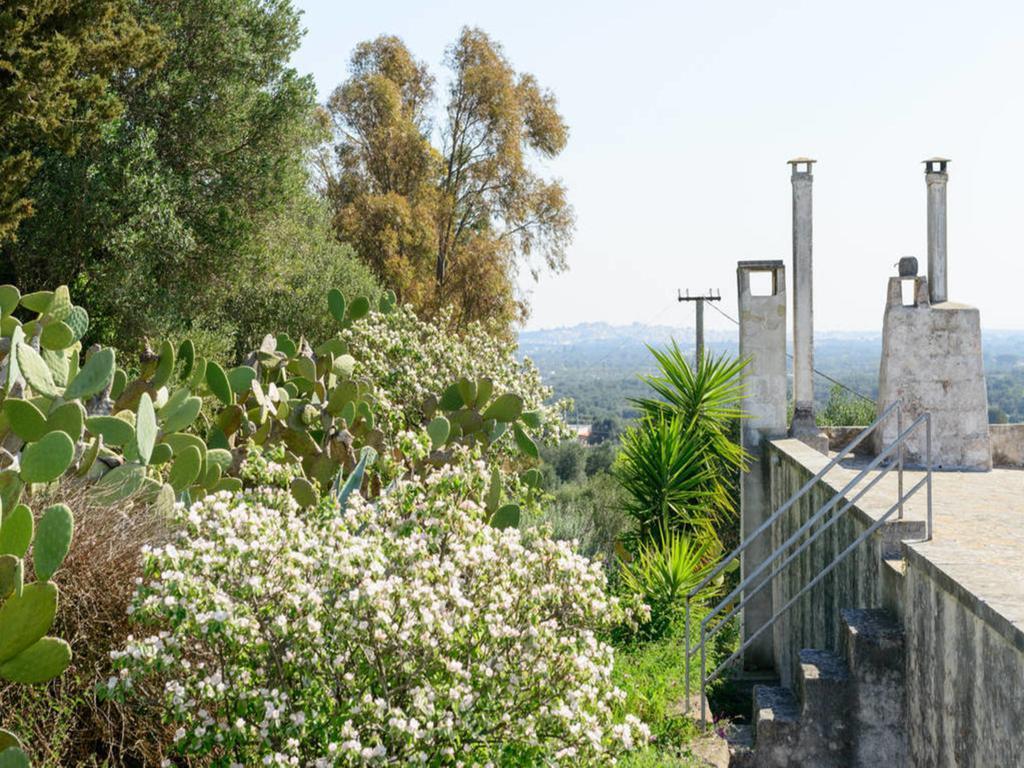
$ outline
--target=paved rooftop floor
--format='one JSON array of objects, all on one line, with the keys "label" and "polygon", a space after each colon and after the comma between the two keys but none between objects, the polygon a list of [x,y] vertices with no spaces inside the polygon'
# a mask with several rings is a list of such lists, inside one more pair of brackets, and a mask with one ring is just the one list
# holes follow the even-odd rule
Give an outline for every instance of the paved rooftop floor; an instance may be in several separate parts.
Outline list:
[{"label": "paved rooftop floor", "polygon": [[[985,605],[1014,627],[1024,638],[1024,470],[996,469],[989,472],[963,472],[945,471],[933,473],[933,537],[931,541],[907,543],[912,550],[965,591],[970,598]],[[857,506],[874,519],[881,517],[897,500],[897,472],[893,470],[861,498]],[[827,464],[829,458],[794,440],[780,440],[777,444],[814,473]],[[839,489],[851,480],[868,461],[856,459],[828,471],[825,479]],[[927,495],[923,488],[905,504],[904,519],[925,521]],[[907,469],[904,474],[904,488],[909,491],[926,473]],[[870,481],[866,477],[857,488]]]}]

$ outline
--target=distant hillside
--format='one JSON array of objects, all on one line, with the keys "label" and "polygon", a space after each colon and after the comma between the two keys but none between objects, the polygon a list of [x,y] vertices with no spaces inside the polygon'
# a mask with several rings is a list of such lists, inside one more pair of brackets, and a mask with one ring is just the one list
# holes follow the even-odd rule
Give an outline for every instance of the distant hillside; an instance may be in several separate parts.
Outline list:
[{"label": "distant hillside", "polygon": [[[627,398],[646,395],[646,387],[636,376],[653,372],[652,358],[645,345],[662,346],[674,338],[687,353],[694,353],[694,333],[693,328],[638,324],[616,326],[605,323],[585,323],[569,327],[524,331],[519,334],[520,355],[529,357],[536,363],[548,385],[554,388],[557,397],[572,397],[576,402],[576,412],[570,415],[573,420],[592,421],[603,418],[629,419],[635,416]],[[870,398],[876,396],[881,340],[879,332],[825,332],[815,334],[815,368]],[[985,360],[993,420],[1024,421],[1024,331],[985,331],[984,336]],[[727,331],[707,331],[705,344],[712,353],[736,355],[738,343],[736,333]],[[833,384],[823,377],[816,376],[815,395],[820,404],[826,402]]]}]

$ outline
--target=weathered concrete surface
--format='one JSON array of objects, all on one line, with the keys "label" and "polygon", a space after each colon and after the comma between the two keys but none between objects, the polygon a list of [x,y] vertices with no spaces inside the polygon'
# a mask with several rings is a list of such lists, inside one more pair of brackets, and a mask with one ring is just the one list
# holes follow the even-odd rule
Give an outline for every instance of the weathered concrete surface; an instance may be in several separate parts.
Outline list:
[{"label": "weathered concrete surface", "polygon": [[[1024,468],[1024,424],[989,424],[989,430],[993,468]],[[821,428],[829,439],[829,451],[834,453],[844,449],[851,441],[865,429],[866,425],[861,426],[825,426]],[[870,440],[864,440],[854,451],[855,456],[871,456],[875,452]]]},{"label": "weathered concrete surface", "polygon": [[[785,270],[782,261],[739,262],[737,270],[740,324],[739,352],[741,359],[750,359],[743,375],[746,396],[744,407],[747,417],[741,423],[741,444],[751,457],[750,471],[743,475],[741,485],[741,537],[746,538],[770,516],[769,471],[764,451],[767,441],[785,435],[787,418],[786,349],[786,307]],[[742,618],[744,638],[761,627],[771,614],[771,594],[766,589],[745,606]],[[772,636],[766,631],[745,651],[744,666],[748,669],[769,668],[772,661]],[[766,532],[742,554],[741,571],[745,577],[770,554],[770,535]],[[752,295],[749,275],[758,271],[772,273],[772,294],[765,296]]]},{"label": "weathered concrete surface", "polygon": [[850,765],[853,728],[849,717],[854,691],[851,685],[850,671],[846,661],[833,652],[805,648],[799,653],[798,693],[801,703],[801,724],[800,749],[803,765],[813,765],[822,768],[846,768]]},{"label": "weathered concrete surface", "polygon": [[[905,668],[909,764],[916,766],[1004,766],[1024,768],[1024,471],[997,469],[987,472],[938,472],[933,475],[934,538],[930,541],[904,541],[897,549],[896,538],[921,539],[927,499],[923,491],[907,502],[904,522],[881,528],[886,535],[873,537],[794,607],[774,634],[776,658],[782,682],[792,681],[798,650],[809,647],[836,649],[840,608],[888,608],[898,615],[905,631]],[[844,522],[837,525],[790,567],[798,569],[797,575],[778,575],[773,590],[777,606],[817,572],[829,557],[888,510],[896,498],[896,474],[886,476],[851,509]],[[827,459],[794,439],[771,443],[772,497],[779,505],[826,463]],[[854,477],[856,466],[834,468],[814,490],[819,504]],[[799,506],[778,528],[793,530],[809,512],[810,502]],[[904,485],[909,489],[924,473],[908,470]],[[882,560],[883,554],[902,555],[902,561]]]},{"label": "weathered concrete surface", "polygon": [[875,768],[880,765],[902,768],[907,765],[907,726],[906,721],[904,632],[894,615],[884,610],[842,609],[841,616],[844,629],[844,643],[853,686],[851,698],[854,702],[852,728],[855,734],[851,764],[857,768]]},{"label": "weathered concrete surface", "polygon": [[994,424],[989,426],[993,466],[1009,468],[1024,468],[1024,424]]},{"label": "weathered concrete surface", "polygon": [[[925,294],[926,278],[916,278],[915,305],[903,306],[899,277],[890,278],[883,327],[883,348],[880,366],[878,414],[898,400],[903,404],[904,428],[925,411],[932,417],[932,461],[935,468],[985,470],[992,468],[988,421],[988,405],[982,354],[980,315],[977,309],[952,302],[930,305]],[[912,463],[923,464],[926,456],[926,437],[924,428],[913,431],[906,443],[906,459]],[[875,434],[873,444],[876,454],[893,442],[898,432],[896,418],[889,418]]]},{"label": "weathered concrete surface", "polygon": [[931,303],[936,304],[947,301],[947,196],[946,192],[948,177],[946,166],[949,160],[944,158],[935,158],[924,161],[927,192],[927,239],[929,294]]},{"label": "weathered concrete surface", "polygon": [[813,179],[812,167],[815,161],[808,158],[791,159],[792,209],[793,288],[793,378],[794,412],[789,434],[822,452],[827,451],[827,440],[817,427],[814,412],[813,373],[813,214],[812,201]]}]

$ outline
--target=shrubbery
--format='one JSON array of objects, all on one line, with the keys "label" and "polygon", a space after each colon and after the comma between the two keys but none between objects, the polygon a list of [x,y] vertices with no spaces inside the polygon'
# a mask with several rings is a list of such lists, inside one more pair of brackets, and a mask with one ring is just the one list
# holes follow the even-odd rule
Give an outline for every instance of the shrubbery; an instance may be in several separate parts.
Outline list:
[{"label": "shrubbery", "polygon": [[[593,764],[646,739],[646,730],[634,717],[612,718],[621,695],[611,682],[612,651],[599,637],[625,618],[617,599],[606,596],[604,570],[541,532],[494,528],[487,524],[484,503],[490,482],[485,465],[467,454],[457,464],[431,474],[423,483],[402,481],[372,504],[355,495],[345,510],[331,499],[303,514],[285,490],[264,487],[238,495],[220,494],[177,511],[180,534],[173,543],[148,551],[145,578],[134,603],[135,615],[150,631],[115,655],[120,672],[108,686],[113,695],[129,694],[137,679],[155,675],[165,680],[166,717],[179,727],[176,739],[183,754],[211,756],[238,764],[322,765],[403,764]],[[287,480],[264,463],[260,476],[266,482]]]}]

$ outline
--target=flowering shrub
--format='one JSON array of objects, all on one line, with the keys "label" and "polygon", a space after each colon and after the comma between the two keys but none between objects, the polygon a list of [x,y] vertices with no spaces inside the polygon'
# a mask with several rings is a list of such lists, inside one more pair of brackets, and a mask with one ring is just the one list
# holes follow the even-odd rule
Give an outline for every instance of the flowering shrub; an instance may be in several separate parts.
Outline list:
[{"label": "flowering shrub", "polygon": [[512,392],[523,398],[525,411],[538,411],[543,424],[537,437],[546,442],[559,440],[569,435],[561,414],[566,408],[566,402],[543,405],[553,392],[542,384],[539,372],[530,360],[518,361],[511,345],[489,334],[480,324],[473,324],[460,336],[454,336],[449,330],[446,316],[431,323],[418,319],[410,307],[399,307],[388,313],[372,312],[341,333],[356,361],[355,374],[372,381],[385,433],[394,432],[421,423],[421,404],[430,396],[439,397],[444,389],[462,377],[473,379],[488,377],[493,381],[495,392]]},{"label": "flowering shrub", "polygon": [[[172,543],[145,551],[145,570],[133,604],[134,617],[148,629],[114,655],[116,672],[104,689],[111,696],[128,699],[142,680],[163,679],[168,719],[177,727],[176,744],[182,755],[207,756],[224,765],[571,765],[611,763],[615,754],[647,739],[647,728],[630,715],[617,723],[613,713],[622,695],[611,682],[612,649],[598,638],[624,619],[624,609],[606,593],[603,569],[541,532],[499,529],[485,523],[481,501],[488,485],[485,465],[466,457],[457,465],[438,470],[417,483],[401,481],[371,505],[356,494],[344,511],[328,500],[301,514],[285,489],[266,486],[237,494],[219,493],[176,512],[180,533]],[[248,471],[267,482],[280,471],[258,456]]]}]

